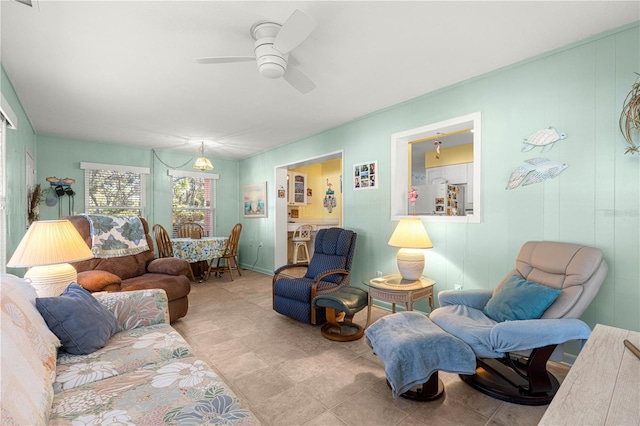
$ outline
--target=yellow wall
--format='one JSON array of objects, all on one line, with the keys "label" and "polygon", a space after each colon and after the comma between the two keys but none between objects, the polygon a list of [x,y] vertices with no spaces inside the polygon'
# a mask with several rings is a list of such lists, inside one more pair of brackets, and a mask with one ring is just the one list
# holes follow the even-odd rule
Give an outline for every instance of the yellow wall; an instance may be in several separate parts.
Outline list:
[{"label": "yellow wall", "polygon": [[473,162],[473,144],[467,144],[463,145],[447,148],[441,148],[440,158],[435,158],[435,151],[428,151],[425,155],[425,168],[429,168],[457,164]]},{"label": "yellow wall", "polygon": [[[304,206],[299,206],[289,207],[289,211],[293,208],[297,208],[299,212],[299,218],[320,218],[341,219],[342,215],[342,195],[340,191],[340,177],[342,173],[342,159],[335,159],[327,161],[293,169],[290,170],[307,174],[307,185],[312,191],[311,203]],[[323,202],[327,189],[327,178],[332,185],[337,206],[333,208],[331,213],[323,206]]]}]

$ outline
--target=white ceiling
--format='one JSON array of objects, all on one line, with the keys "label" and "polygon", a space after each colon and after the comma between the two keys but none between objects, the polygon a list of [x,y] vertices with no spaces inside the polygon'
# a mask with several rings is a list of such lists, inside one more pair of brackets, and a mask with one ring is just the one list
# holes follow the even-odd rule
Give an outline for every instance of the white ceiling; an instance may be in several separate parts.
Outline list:
[{"label": "white ceiling", "polygon": [[[208,156],[239,159],[308,136],[409,99],[640,19],[640,1],[497,2],[475,1],[368,1],[253,2],[231,1],[61,1],[39,0],[33,8],[8,0],[0,0],[1,29],[0,48],[1,60],[37,133],[195,153],[202,139]],[[196,65],[194,57],[253,54],[253,41],[248,30],[256,22],[268,19],[283,23],[298,8],[314,18],[318,24],[311,36],[292,52],[298,68],[316,83],[316,89],[303,96],[282,79],[270,80],[260,76],[254,63]]]}]

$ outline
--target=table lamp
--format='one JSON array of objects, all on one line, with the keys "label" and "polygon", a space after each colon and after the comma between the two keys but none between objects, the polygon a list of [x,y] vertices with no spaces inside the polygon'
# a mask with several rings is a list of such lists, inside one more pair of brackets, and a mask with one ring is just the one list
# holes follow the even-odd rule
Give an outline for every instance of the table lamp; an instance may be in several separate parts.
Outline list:
[{"label": "table lamp", "polygon": [[59,296],[70,283],[77,280],[77,270],[67,262],[74,262],[93,258],[93,253],[71,222],[67,220],[34,221],[24,236],[7,265],[9,267],[30,267],[25,275],[24,279],[30,279],[39,297]]},{"label": "table lamp", "polygon": [[433,245],[424,226],[421,218],[402,218],[398,224],[388,243],[390,246],[401,247],[397,254],[397,265],[403,280],[415,281],[421,278],[423,272],[425,263],[423,251],[420,249],[432,248]]}]

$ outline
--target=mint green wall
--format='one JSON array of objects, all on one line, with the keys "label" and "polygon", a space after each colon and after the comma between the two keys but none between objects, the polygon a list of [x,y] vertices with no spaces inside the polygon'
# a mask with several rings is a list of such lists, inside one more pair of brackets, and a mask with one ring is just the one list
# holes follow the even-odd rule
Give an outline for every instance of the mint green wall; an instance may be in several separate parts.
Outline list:
[{"label": "mint green wall", "polygon": [[[49,188],[50,184],[44,180],[48,177],[67,178],[75,179],[77,183],[70,185],[76,193],[74,200],[74,208],[77,213],[84,213],[84,170],[80,169],[80,162],[86,162],[145,167],[150,167],[151,154],[150,150],[146,149],[121,145],[91,142],[43,135],[38,135],[38,148],[37,159],[38,181],[44,188]],[[51,207],[43,203],[40,208],[42,220],[58,219],[59,215],[59,207],[62,207],[62,216],[69,215],[68,196],[62,196],[57,205]],[[147,219],[151,219],[153,214],[147,211]]]},{"label": "mint green wall", "polygon": [[[18,129],[7,129],[6,142],[7,210],[7,262],[27,230],[27,206],[26,202],[27,198],[25,169],[26,165],[26,149],[35,157],[36,153],[36,136],[3,66],[0,69],[0,91],[17,117]],[[18,272],[21,276],[23,271],[14,269],[7,272]]]},{"label": "mint green wall", "polygon": [[[147,208],[146,218],[150,224],[160,223],[169,230],[171,226],[171,187],[170,178],[167,173],[168,165],[173,169],[192,171],[193,155],[171,151],[156,150],[157,159],[151,149],[111,143],[101,143],[42,135],[38,135],[38,181],[44,186],[48,183],[43,180],[50,176],[75,178],[77,182],[71,186],[76,193],[75,200],[75,212],[80,213],[85,212],[84,197],[84,170],[80,169],[80,163],[85,162],[143,167],[150,168],[150,175],[147,180]],[[214,165],[213,173],[218,174],[217,187],[217,234],[226,236],[238,219],[240,205],[238,185],[238,161],[220,159],[209,156]],[[49,207],[43,204],[41,208],[41,219],[54,219],[58,217],[59,206]],[[63,196],[62,201],[63,215],[68,214],[68,196]],[[177,168],[186,163],[183,167]]]},{"label": "mint green wall", "polygon": [[[344,227],[359,232],[351,283],[358,284],[374,276],[378,270],[386,274],[397,273],[394,249],[386,244],[396,224],[390,220],[390,138],[393,133],[478,111],[482,111],[482,224],[426,223],[435,248],[426,251],[426,274],[437,281],[436,291],[453,288],[456,283],[468,288],[492,289],[513,267],[518,250],[527,240],[551,240],[581,243],[602,248],[610,268],[608,277],[596,299],[582,318],[591,325],[602,323],[640,331],[640,156],[623,155],[626,145],[617,126],[623,100],[640,72],[640,25],[635,23],[576,45],[529,60],[415,99],[293,143],[241,161],[240,185],[267,179],[270,191],[270,217],[274,215],[273,200],[274,167],[344,148],[344,169],[348,174],[353,164],[378,159],[380,190],[356,191],[344,186]],[[570,167],[556,179],[507,191],[505,187],[511,172],[525,160],[540,156],[568,163]],[[257,266],[269,270],[273,265],[273,221],[269,218],[243,220],[243,233],[255,240],[265,241],[265,252]],[[522,140],[535,131],[552,125],[570,136],[543,155],[538,150],[521,153]],[[249,239],[242,239],[240,251],[248,249]],[[416,308],[428,311],[426,301],[420,301]]]},{"label": "mint green wall", "polygon": [[[238,221],[244,224],[240,247],[241,263],[265,272],[273,271],[274,167],[344,149],[344,168],[348,174],[353,164],[378,159],[380,190],[354,191],[344,185],[344,226],[359,232],[352,282],[357,285],[379,271],[395,274],[395,249],[386,245],[396,223],[390,221],[390,137],[393,133],[481,110],[483,122],[482,173],[482,224],[426,224],[435,248],[427,251],[426,274],[437,280],[436,292],[461,283],[466,288],[493,288],[513,267],[516,254],[524,241],[544,239],[582,243],[602,248],[610,268],[606,282],[583,318],[592,326],[597,322],[640,331],[640,190],[640,156],[622,155],[626,146],[617,127],[622,102],[640,70],[640,24],[636,23],[588,40],[397,105],[321,133],[238,162],[212,158],[220,177],[218,204],[219,233]],[[40,183],[49,175],[82,179],[79,161],[135,165],[153,168],[153,180],[148,194],[150,202],[149,221],[169,225],[170,217],[164,207],[168,192],[166,168],[152,158],[151,150],[53,137],[34,136],[3,69],[1,90],[19,117],[22,129],[8,132],[9,226],[9,255],[25,231],[24,148],[35,151]],[[556,179],[508,191],[504,189],[510,173],[526,159],[542,155],[538,151],[520,152],[522,140],[534,131],[551,125],[570,135],[543,156],[568,163],[570,167]],[[242,185],[268,181],[269,217],[264,219],[242,219],[239,196]],[[190,156],[162,150],[158,154],[168,163],[182,164]],[[76,208],[79,212],[83,188],[76,183]],[[255,254],[249,244],[264,241],[264,248]],[[57,211],[44,208],[43,219],[57,217]],[[416,308],[428,310],[423,300]]]}]

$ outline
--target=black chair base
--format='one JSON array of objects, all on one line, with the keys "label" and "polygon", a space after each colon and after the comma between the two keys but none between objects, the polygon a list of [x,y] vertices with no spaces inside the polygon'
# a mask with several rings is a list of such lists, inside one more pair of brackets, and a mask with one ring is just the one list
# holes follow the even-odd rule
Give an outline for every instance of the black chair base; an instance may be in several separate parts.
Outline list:
[{"label": "black chair base", "polygon": [[[497,359],[477,359],[478,368],[475,375],[459,375],[462,380],[475,389],[494,398],[521,405],[537,406],[549,404],[555,395],[560,385],[557,379],[545,369],[532,378],[517,373],[504,361]],[[514,361],[514,366],[519,370],[524,370],[527,365]],[[538,391],[535,391],[536,386],[531,385],[532,380],[538,383]],[[530,390],[533,386],[534,391]]]},{"label": "black chair base", "polygon": [[[444,383],[438,378],[438,373],[436,370],[430,377],[428,381],[411,389],[400,395],[402,398],[418,401],[432,401],[441,398],[444,394]],[[387,384],[391,389],[391,386],[387,379]]]}]

